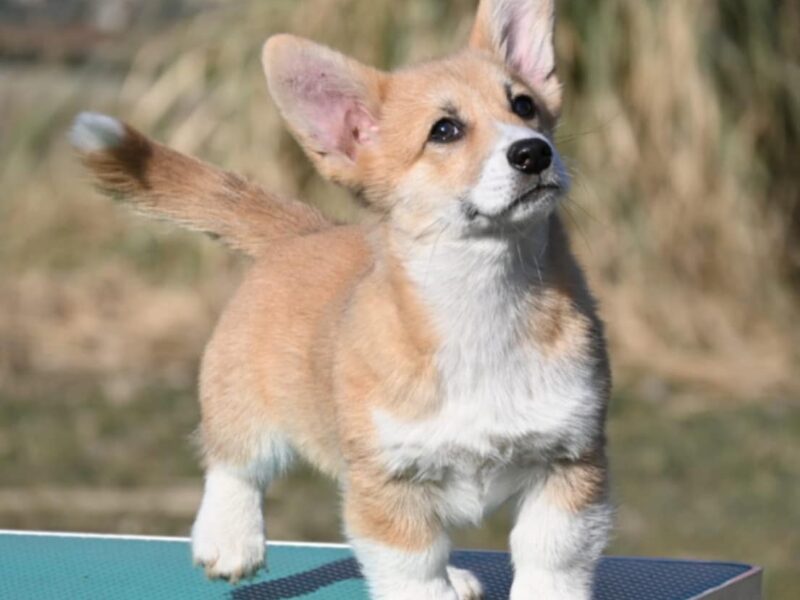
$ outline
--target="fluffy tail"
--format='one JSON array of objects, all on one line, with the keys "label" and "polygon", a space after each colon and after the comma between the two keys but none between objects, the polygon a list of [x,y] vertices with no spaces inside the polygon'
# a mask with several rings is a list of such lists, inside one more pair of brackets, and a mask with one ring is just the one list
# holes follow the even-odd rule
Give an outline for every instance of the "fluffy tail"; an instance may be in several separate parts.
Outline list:
[{"label": "fluffy tail", "polygon": [[101,190],[112,197],[128,201],[140,212],[172,220],[192,229],[204,232],[251,256],[260,255],[274,239],[313,233],[332,226],[316,209],[301,202],[279,198],[240,176],[227,172],[161,145],[114,118],[96,113],[82,113],[75,120],[70,135],[71,144],[77,149]]}]

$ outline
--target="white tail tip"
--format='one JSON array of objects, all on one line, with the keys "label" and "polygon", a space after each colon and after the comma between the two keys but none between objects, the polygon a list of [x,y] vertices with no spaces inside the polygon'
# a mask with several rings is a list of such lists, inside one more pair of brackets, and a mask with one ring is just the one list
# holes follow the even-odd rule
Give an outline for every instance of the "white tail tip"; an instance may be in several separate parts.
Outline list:
[{"label": "white tail tip", "polygon": [[82,152],[97,152],[111,149],[120,145],[126,135],[124,125],[119,120],[103,114],[90,112],[83,112],[76,117],[69,133],[69,138],[73,147]]}]

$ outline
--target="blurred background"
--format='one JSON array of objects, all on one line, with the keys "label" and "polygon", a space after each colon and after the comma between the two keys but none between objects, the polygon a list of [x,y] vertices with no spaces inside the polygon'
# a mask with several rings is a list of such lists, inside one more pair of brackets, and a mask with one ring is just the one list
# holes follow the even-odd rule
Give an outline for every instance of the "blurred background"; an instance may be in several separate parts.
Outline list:
[{"label": "blurred background", "polygon": [[[359,218],[348,195],[320,181],[284,129],[266,93],[258,59],[261,43],[272,32],[289,31],[328,43],[366,62],[389,68],[456,50],[468,35],[475,0],[271,0],[226,2],[206,0],[0,0],[0,527],[186,535],[201,494],[201,475],[189,436],[198,422],[195,383],[199,355],[216,317],[241,276],[244,261],[204,238],[134,216],[93,192],[64,139],[69,121],[82,108],[109,112],[176,147],[309,201],[337,218]],[[620,511],[612,553],[741,560],[766,565],[769,598],[800,598],[800,38],[800,3],[775,0],[608,0],[562,3],[557,45],[568,104],[557,142],[569,158],[576,185],[564,212],[607,321],[616,380],[610,424],[614,493]],[[340,540],[335,486],[302,469],[268,493],[268,520],[272,539]],[[483,529],[459,534],[458,545],[503,549],[509,516],[501,512]]]}]

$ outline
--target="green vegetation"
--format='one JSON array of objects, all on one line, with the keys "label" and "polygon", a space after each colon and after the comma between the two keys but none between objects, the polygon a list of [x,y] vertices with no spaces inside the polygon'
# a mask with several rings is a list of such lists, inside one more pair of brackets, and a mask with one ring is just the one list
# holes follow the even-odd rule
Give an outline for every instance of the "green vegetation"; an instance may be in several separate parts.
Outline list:
[{"label": "green vegetation", "polygon": [[[608,0],[564,3],[558,40],[567,104],[559,140],[575,176],[575,189],[565,212],[608,323],[617,387],[609,426],[620,522],[613,552],[746,560],[766,565],[770,598],[791,600],[800,594],[800,306],[800,170],[800,4],[769,0]],[[256,178],[274,188],[305,199],[342,218],[357,218],[358,211],[346,194],[320,181],[288,135],[266,95],[258,61],[261,42],[272,32],[289,31],[329,43],[367,62],[388,68],[453,50],[466,38],[475,1],[383,0],[247,0],[208,10],[155,32],[136,29],[105,47],[87,64],[0,62],[0,373],[0,526],[186,534],[199,497],[200,475],[190,439],[198,417],[193,384],[198,357],[216,316],[238,280],[242,262],[208,240],[136,218],[91,191],[64,141],[65,130],[75,112],[86,108],[114,113],[170,144]],[[269,492],[271,535],[276,538],[337,539],[336,489],[303,470]],[[463,545],[502,547],[508,515],[500,514],[486,528],[459,536]]]}]

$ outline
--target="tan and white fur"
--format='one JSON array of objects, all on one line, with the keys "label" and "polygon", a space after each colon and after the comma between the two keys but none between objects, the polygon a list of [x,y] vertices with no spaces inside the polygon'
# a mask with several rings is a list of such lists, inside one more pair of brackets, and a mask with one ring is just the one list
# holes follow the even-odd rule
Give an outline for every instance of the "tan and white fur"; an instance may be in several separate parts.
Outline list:
[{"label": "tan and white fur", "polygon": [[397,600],[462,600],[482,597],[480,582],[471,573],[448,566],[450,527],[476,523],[501,504],[514,502],[517,518],[509,539],[515,570],[511,599],[589,599],[594,566],[607,541],[610,527],[604,424],[610,380],[602,326],[556,210],[570,183],[552,138],[562,104],[553,48],[554,0],[482,0],[469,46],[451,57],[391,73],[374,70],[320,45],[284,34],[267,41],[262,59],[270,91],[293,133],[323,175],[353,190],[377,218],[351,226],[333,224],[305,204],[278,198],[246,180],[166,148],[112,118],[89,113],[77,118],[72,139],[101,188],[142,210],[214,234],[255,259],[242,285],[223,315],[205,352],[200,379],[201,433],[206,471],[204,496],[192,532],[194,558],[212,576],[234,580],[253,573],[264,563],[265,541],[262,500],[265,488],[300,456],[341,482],[345,528],[374,598]]}]

